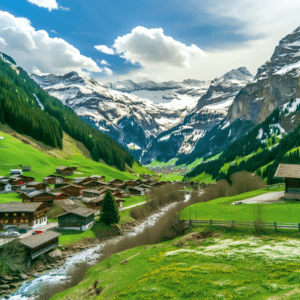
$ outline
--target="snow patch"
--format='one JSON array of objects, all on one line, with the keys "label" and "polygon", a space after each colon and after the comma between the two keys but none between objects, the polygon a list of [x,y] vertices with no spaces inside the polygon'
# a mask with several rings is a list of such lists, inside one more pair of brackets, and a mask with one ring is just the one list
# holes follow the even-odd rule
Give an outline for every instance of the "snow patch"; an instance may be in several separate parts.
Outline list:
[{"label": "snow patch", "polygon": [[33,94],[35,97],[38,104],[41,108],[43,110],[44,110],[44,106],[43,105],[35,94]]}]

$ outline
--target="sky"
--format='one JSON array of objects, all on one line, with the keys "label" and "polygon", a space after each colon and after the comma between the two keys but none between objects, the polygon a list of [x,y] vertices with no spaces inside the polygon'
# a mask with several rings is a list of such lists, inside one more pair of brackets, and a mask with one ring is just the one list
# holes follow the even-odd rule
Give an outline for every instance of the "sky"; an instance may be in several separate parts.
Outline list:
[{"label": "sky", "polygon": [[232,69],[245,66],[254,76],[259,66],[269,60],[276,46],[282,38],[300,26],[300,0],[290,0],[286,2],[279,0],[225,0],[221,1],[195,0],[174,0],[170,1],[158,0],[33,0],[0,0],[0,51],[12,56],[27,72],[41,74],[49,73],[62,74],[75,71],[103,82],[130,79],[134,81],[154,80],[159,82],[172,80],[179,81],[186,79],[210,80],[227,72]]}]

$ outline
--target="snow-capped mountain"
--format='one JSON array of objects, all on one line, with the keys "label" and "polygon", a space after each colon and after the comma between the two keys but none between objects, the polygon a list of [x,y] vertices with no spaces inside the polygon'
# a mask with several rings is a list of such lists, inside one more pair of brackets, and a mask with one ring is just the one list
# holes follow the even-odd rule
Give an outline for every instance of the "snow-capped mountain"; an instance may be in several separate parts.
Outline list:
[{"label": "snow-capped mountain", "polygon": [[[188,163],[193,161],[198,157],[212,154],[216,151],[222,151],[228,147],[230,143],[246,134],[257,124],[263,123],[276,108],[281,107],[294,99],[300,98],[300,85],[299,81],[300,73],[300,26],[295,31],[283,38],[275,49],[271,59],[258,69],[257,73],[254,80],[241,89],[229,108],[227,117],[216,127],[210,131],[201,139],[197,143],[192,153],[182,159],[179,163]],[[288,132],[298,124],[297,120],[284,117],[280,126],[284,128]]]},{"label": "snow-capped mountain", "polygon": [[235,99],[232,106],[229,111],[227,120],[231,123],[237,119],[251,120],[255,123],[260,123],[265,120],[267,116],[271,114],[273,110],[290,100],[299,96],[299,82],[298,84],[300,73],[300,26],[295,31],[283,38],[275,49],[274,53],[269,61],[259,68],[254,80],[242,90],[240,94]]},{"label": "snow-capped mountain", "polygon": [[194,148],[199,139],[205,136],[206,132],[219,123],[227,116],[229,106],[232,104],[234,98],[244,86],[253,80],[253,77],[247,69],[243,67],[241,68],[232,70],[220,77],[218,77],[212,81],[206,93],[200,97],[194,109],[187,115],[182,123],[168,131],[161,134],[157,137],[143,154],[141,161],[144,164],[150,163],[155,158],[162,160],[168,160],[177,156],[189,154]]},{"label": "snow-capped mountain", "polygon": [[[161,103],[156,105],[151,101],[147,99],[139,97],[129,93],[125,93],[108,88],[108,86],[92,79],[83,77],[74,72],[64,75],[45,75],[41,76],[32,74],[32,77],[43,89],[66,105],[73,109],[83,120],[109,135],[121,144],[125,146],[135,144],[136,149],[145,149],[152,140],[161,133],[168,130],[182,122],[187,114],[196,106],[199,95],[201,95],[207,90],[201,85],[197,94],[189,95],[192,82],[187,82],[185,86],[180,84],[171,86],[180,87],[181,92],[176,94],[165,103]],[[187,94],[183,93],[182,88],[187,88]],[[132,145],[128,147],[132,150]],[[148,84],[149,88],[153,85]]]}]

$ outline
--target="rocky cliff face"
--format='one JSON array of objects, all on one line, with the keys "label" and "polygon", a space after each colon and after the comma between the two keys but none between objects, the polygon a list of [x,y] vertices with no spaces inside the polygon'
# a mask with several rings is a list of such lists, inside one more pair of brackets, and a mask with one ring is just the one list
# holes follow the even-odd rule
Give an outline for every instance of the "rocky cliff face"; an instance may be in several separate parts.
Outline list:
[{"label": "rocky cliff face", "polygon": [[275,49],[274,53],[269,61],[259,68],[254,80],[250,83],[238,94],[229,110],[227,120],[231,123],[238,119],[250,120],[256,123],[260,123],[265,120],[267,116],[271,114],[273,110],[293,98],[299,97],[300,54],[300,27],[290,34],[283,38]]}]

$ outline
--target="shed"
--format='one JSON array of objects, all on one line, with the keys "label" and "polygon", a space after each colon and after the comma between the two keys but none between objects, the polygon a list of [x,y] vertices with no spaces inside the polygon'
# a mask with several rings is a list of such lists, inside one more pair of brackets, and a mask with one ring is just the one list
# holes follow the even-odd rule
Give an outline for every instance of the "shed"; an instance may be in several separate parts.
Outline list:
[{"label": "shed", "polygon": [[12,174],[22,174],[22,170],[20,169],[11,169],[10,172]]},{"label": "shed", "polygon": [[91,227],[94,223],[94,216],[96,212],[95,210],[87,208],[81,207],[79,207],[75,209],[67,212],[57,217],[58,219],[58,228],[61,229],[67,229],[85,231]]},{"label": "shed", "polygon": [[81,195],[81,193],[82,187],[77,185],[71,184],[73,185],[68,185],[61,188],[61,190],[65,193],[69,195],[69,197],[77,197]]},{"label": "shed", "polygon": [[30,188],[34,188],[36,190],[45,190],[48,185],[49,184],[47,184],[40,182],[36,182],[35,181],[27,183],[27,187]]},{"label": "shed", "polygon": [[22,167],[23,171],[31,171],[31,167],[29,166],[24,166]]},{"label": "shed", "polygon": [[73,171],[74,171],[71,167],[61,166],[60,166],[56,168],[56,173],[60,175],[69,176],[73,175]]},{"label": "shed", "polygon": [[24,193],[20,194],[20,196],[23,200],[23,202],[44,202],[48,204],[50,206],[52,206],[54,198],[54,197],[55,196],[50,193],[42,191],[38,191],[36,190],[28,193]]},{"label": "shed", "polygon": [[279,164],[279,165],[274,176],[274,178],[283,178],[285,183],[285,198],[291,199],[295,199],[300,200],[300,165],[298,164]]},{"label": "shed", "polygon": [[143,188],[135,187],[130,187],[128,190],[131,194],[141,196],[145,195],[145,190]]},{"label": "shed", "polygon": [[53,231],[47,231],[36,235],[32,235],[28,237],[19,240],[19,243],[25,247],[26,251],[26,255],[27,259],[32,260],[39,256],[40,255],[45,253],[49,251],[58,246],[59,242],[58,243],[58,239],[61,234],[61,233]]}]

